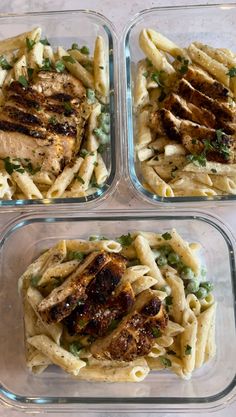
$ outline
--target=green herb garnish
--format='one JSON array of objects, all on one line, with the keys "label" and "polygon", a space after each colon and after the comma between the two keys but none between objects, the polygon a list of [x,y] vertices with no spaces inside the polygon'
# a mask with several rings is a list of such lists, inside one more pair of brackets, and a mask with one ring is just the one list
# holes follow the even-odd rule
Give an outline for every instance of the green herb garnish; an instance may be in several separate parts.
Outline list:
[{"label": "green herb garnish", "polygon": [[166,367],[171,367],[172,365],[171,361],[169,360],[171,359],[169,359],[164,356],[159,356],[159,359],[163,366],[164,365]]},{"label": "green herb garnish", "polygon": [[73,64],[77,62],[76,61],[72,56],[68,55],[64,56],[62,56],[63,61],[68,62]]},{"label": "green herb garnish", "polygon": [[207,160],[206,161],[206,156],[204,154],[196,155],[190,154],[192,155],[187,155],[186,158],[188,161],[193,163],[194,165],[199,166],[204,166],[205,168],[206,164]]},{"label": "green herb garnish", "polygon": [[59,61],[56,61],[55,66],[56,71],[59,73],[64,71],[65,70],[65,66],[63,62],[61,60],[57,60]]},{"label": "green herb garnish", "polygon": [[148,67],[149,67],[153,66],[152,61],[148,58],[146,58],[146,63]]},{"label": "green herb garnish", "polygon": [[230,78],[232,78],[236,76],[236,67],[231,67],[233,68],[230,68],[227,74],[227,76],[228,74]]},{"label": "green herb garnish", "polygon": [[63,104],[65,111],[71,113],[72,111],[72,106],[70,102],[64,102]]},{"label": "green herb garnish", "polygon": [[34,71],[34,69],[29,67],[28,66],[27,71],[28,79],[31,80],[32,80],[33,75]]},{"label": "green herb garnish", "polygon": [[50,44],[47,38],[43,39],[40,39],[40,43],[44,45],[50,45]]},{"label": "green herb garnish", "polygon": [[86,149],[82,149],[81,148],[80,153],[79,155],[83,158],[85,158],[89,153]]},{"label": "green herb garnish", "polygon": [[8,70],[12,68],[12,65],[10,65],[4,56],[0,56],[0,67],[5,70]]},{"label": "green herb garnish", "polygon": [[213,168],[211,170],[212,173],[216,174],[217,172],[217,170]]},{"label": "green herb garnish", "polygon": [[78,50],[79,48],[77,43],[73,43],[71,47],[72,50]]},{"label": "green herb garnish", "polygon": [[156,338],[160,337],[161,336],[161,332],[160,329],[156,328],[157,327],[152,327],[151,331],[153,336]]},{"label": "green herb garnish", "polygon": [[55,116],[51,116],[48,121],[48,123],[53,124],[51,125],[56,125],[57,124],[57,120]]},{"label": "green herb garnish", "polygon": [[108,328],[108,331],[112,331],[118,326],[119,320],[115,319],[112,319],[110,324]]},{"label": "green herb garnish", "polygon": [[104,66],[99,66],[99,67],[102,71],[104,68]]},{"label": "green herb garnish", "polygon": [[71,353],[75,356],[79,356],[80,350],[84,347],[79,343],[81,342],[76,341],[78,342],[74,342],[70,344],[69,349],[70,353]]},{"label": "green herb garnish", "polygon": [[23,87],[27,88],[28,86],[28,82],[26,78],[22,75],[20,75],[18,79],[18,81]]},{"label": "green herb garnish", "polygon": [[34,46],[36,43],[37,42],[33,40],[28,38],[27,36],[26,40],[26,44],[28,51],[32,50]]},{"label": "green herb garnish", "polygon": [[51,62],[49,58],[45,58],[42,63],[41,71],[42,70],[46,71],[50,71],[52,70],[52,66]]},{"label": "green herb garnish", "polygon": [[185,350],[185,355],[191,355],[192,347],[191,346],[187,344]]},{"label": "green herb garnish", "polygon": [[83,184],[85,184],[85,182],[83,178],[81,176],[77,175],[76,178],[77,180]]},{"label": "green herb garnish", "polygon": [[69,260],[75,260],[82,261],[84,259],[85,255],[84,253],[77,251],[74,252],[72,251],[68,253],[67,258]]},{"label": "green herb garnish", "polygon": [[167,306],[172,305],[172,301],[173,297],[169,295],[169,296],[166,297],[165,300],[166,305],[169,305]]},{"label": "green herb garnish", "polygon": [[30,282],[31,286],[33,287],[37,287],[39,280],[40,282],[41,276],[39,275],[33,275],[32,277],[31,275]]},{"label": "green herb garnish", "polygon": [[89,55],[90,52],[88,47],[86,46],[82,46],[80,49],[80,51],[82,54]]},{"label": "green herb garnish", "polygon": [[168,232],[165,233],[161,235],[164,240],[171,240],[172,238],[171,234]]},{"label": "green herb garnish", "polygon": [[128,246],[132,244],[133,240],[133,239],[130,233],[126,234],[128,235],[122,235],[118,238],[115,240],[118,242],[123,246]]},{"label": "green herb garnish", "polygon": [[22,173],[24,172],[23,167],[22,169],[21,165],[12,163],[10,159],[10,157],[7,157],[3,159],[4,163],[5,169],[10,176],[14,171],[16,171]]},{"label": "green herb garnish", "polygon": [[155,71],[155,72],[151,74],[151,79],[159,85],[157,86],[164,87],[164,85],[160,78],[161,78],[161,77],[164,72],[165,71],[160,70],[162,71]]}]

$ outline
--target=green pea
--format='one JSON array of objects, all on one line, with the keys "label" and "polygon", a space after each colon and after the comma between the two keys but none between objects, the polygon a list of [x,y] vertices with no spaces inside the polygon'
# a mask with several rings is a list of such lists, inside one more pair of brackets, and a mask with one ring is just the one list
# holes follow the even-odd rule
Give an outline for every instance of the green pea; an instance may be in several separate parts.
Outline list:
[{"label": "green pea", "polygon": [[166,256],[167,254],[168,256],[171,251],[171,247],[167,245],[165,246],[160,247],[160,251],[162,255]]},{"label": "green pea", "polygon": [[204,281],[206,282],[202,282],[200,285],[200,287],[206,289],[207,293],[211,292],[212,290],[213,292],[214,287],[213,283],[212,283],[209,281]]},{"label": "green pea", "polygon": [[202,299],[206,297],[207,295],[207,290],[205,288],[201,287],[200,286],[198,290],[195,294],[198,299]]},{"label": "green pea", "polygon": [[180,259],[179,256],[179,255],[174,252],[170,252],[168,256],[168,262],[170,265],[174,265],[178,263]]},{"label": "green pea", "polygon": [[95,102],[95,91],[89,88],[86,90],[86,95],[88,100],[90,103],[91,104]]},{"label": "green pea", "polygon": [[194,274],[191,268],[190,268],[186,266],[184,266],[181,271],[181,278],[184,280],[192,280],[194,278]]},{"label": "green pea", "polygon": [[95,128],[93,131],[93,132],[97,137],[100,141],[101,145],[102,143],[103,145],[108,143],[109,141],[109,136],[104,132],[103,131],[101,128]]},{"label": "green pea", "polygon": [[167,258],[164,256],[163,255],[159,256],[159,258],[157,259],[157,263],[159,266],[163,266],[167,264]]},{"label": "green pea", "polygon": [[100,124],[104,124],[109,125],[110,123],[110,114],[106,112],[102,113],[101,113],[98,118],[100,123]]},{"label": "green pea", "polygon": [[198,291],[199,287],[199,282],[195,280],[193,280],[189,282],[186,288],[188,293],[196,293]]}]

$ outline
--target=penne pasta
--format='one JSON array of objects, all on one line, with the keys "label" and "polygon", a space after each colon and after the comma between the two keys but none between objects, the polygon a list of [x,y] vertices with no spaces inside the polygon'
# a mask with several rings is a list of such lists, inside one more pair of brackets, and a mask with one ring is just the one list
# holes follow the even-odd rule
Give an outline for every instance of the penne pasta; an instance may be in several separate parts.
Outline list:
[{"label": "penne pasta", "polygon": [[94,80],[95,90],[99,93],[104,97],[107,97],[108,93],[108,87],[107,66],[105,49],[105,45],[103,37],[99,36],[98,35],[95,42],[94,55]]},{"label": "penne pasta", "polygon": [[[74,60],[75,62],[72,63],[68,60],[64,59],[64,63],[69,72],[77,78],[82,81],[85,86],[93,89],[94,87],[94,79],[90,72],[85,69],[79,62]],[[63,57],[67,57],[68,55],[70,58],[70,54],[63,49],[62,47],[58,47],[58,54],[59,58],[63,59]]]}]

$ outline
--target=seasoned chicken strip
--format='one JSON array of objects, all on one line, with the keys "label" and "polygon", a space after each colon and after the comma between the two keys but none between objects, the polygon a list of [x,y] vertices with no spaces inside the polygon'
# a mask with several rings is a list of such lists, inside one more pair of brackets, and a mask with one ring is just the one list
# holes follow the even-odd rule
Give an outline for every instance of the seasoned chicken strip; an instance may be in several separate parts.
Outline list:
[{"label": "seasoned chicken strip", "polygon": [[48,323],[54,323],[59,322],[66,317],[76,308],[78,301],[85,301],[87,297],[86,291],[90,283],[99,272],[110,260],[110,255],[105,252],[91,252],[79,266],[76,271],[65,280],[63,284],[53,290],[38,306],[38,311],[44,321]]},{"label": "seasoned chicken strip", "polygon": [[125,361],[130,361],[138,357],[147,355],[150,351],[155,341],[155,336],[157,329],[163,329],[167,326],[168,317],[161,303],[160,299],[156,296],[155,291],[150,290],[146,290],[139,295],[131,311],[120,323],[114,331],[104,338],[98,339],[91,345],[90,350],[93,356],[98,359],[109,359]]}]

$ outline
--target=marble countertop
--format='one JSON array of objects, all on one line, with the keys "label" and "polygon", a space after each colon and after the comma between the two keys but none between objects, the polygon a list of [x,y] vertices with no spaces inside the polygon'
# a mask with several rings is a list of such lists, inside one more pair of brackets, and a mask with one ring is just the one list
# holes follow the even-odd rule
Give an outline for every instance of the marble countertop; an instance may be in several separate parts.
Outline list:
[{"label": "marble countertop", "polygon": [[[129,20],[138,12],[146,8],[157,6],[165,6],[199,4],[205,3],[204,1],[182,0],[159,0],[155,1],[147,0],[81,0],[26,0],[0,0],[0,12],[11,12],[16,13],[34,11],[61,10],[84,9],[96,10],[103,14],[113,22],[116,27],[118,35],[120,35],[125,24]],[[116,193],[109,202],[111,208],[123,209],[127,207],[127,201],[130,208],[137,208],[137,202],[135,197],[127,195],[126,185],[121,182],[119,189],[119,199]],[[235,235],[236,233],[236,217],[234,213],[234,205],[214,208],[214,214],[223,219],[229,226]],[[214,417],[224,417],[222,416],[233,417],[236,415],[236,401],[224,410],[214,412]],[[0,407],[0,417],[21,417],[26,414],[19,411],[14,411]],[[7,214],[0,216],[0,227],[10,220],[12,214]],[[112,417],[128,417],[134,414],[122,413],[112,413]],[[89,413],[87,417],[106,417],[105,413]],[[180,417],[182,414],[175,413],[162,415],[176,417]],[[161,415],[158,413],[152,414],[146,413],[141,416],[146,417],[157,415]],[[203,417],[210,415],[205,412],[199,414]],[[52,413],[51,417],[58,417],[58,413]],[[215,3],[217,1],[206,1],[207,4]],[[47,416],[43,413],[39,413],[40,417]],[[64,413],[60,415],[66,417],[70,415]],[[139,202],[139,208],[142,208],[142,203]],[[191,417],[197,414],[186,414]],[[227,1],[221,0],[221,3],[227,3]],[[27,415],[34,416],[33,412]],[[73,415],[80,415],[78,413]]]}]

